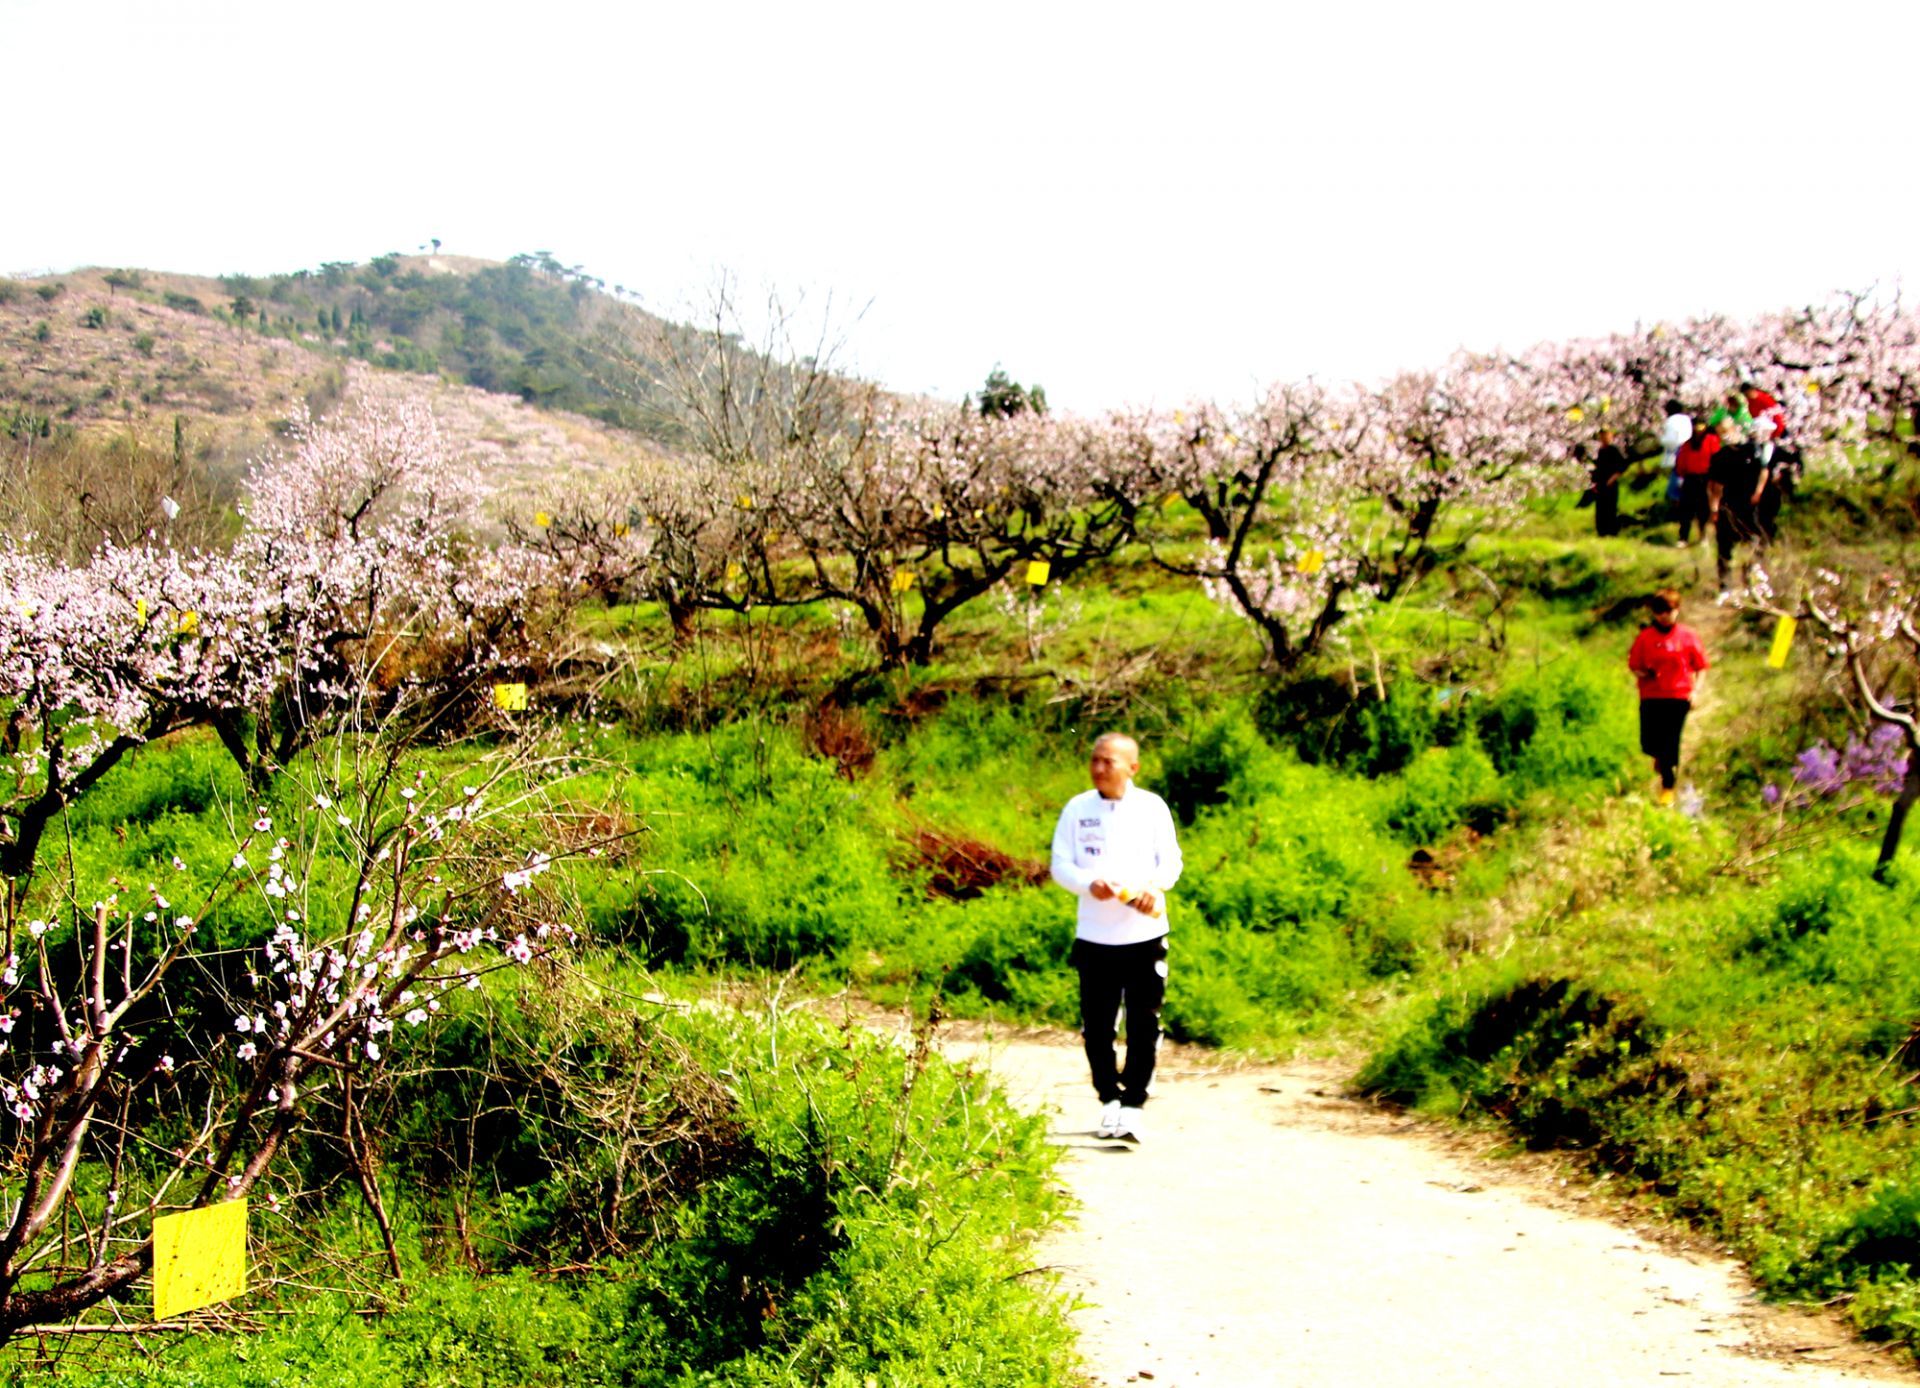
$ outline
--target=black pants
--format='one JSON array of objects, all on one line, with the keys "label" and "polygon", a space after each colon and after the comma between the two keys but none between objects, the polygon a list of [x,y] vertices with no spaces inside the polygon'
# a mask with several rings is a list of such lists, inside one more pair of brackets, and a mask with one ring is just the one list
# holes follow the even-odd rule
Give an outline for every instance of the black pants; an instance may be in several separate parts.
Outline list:
[{"label": "black pants", "polygon": [[1594,503],[1596,535],[1602,537],[1616,536],[1620,533],[1619,510],[1619,482],[1608,485],[1597,485],[1594,490]]},{"label": "black pants", "polygon": [[[1168,939],[1165,935],[1141,943],[1113,946],[1075,939],[1071,957],[1079,975],[1082,1033],[1094,1088],[1103,1104],[1117,1099],[1131,1108],[1145,1106],[1154,1069],[1159,1035],[1159,1018],[1165,994]],[[1124,1002],[1127,1018],[1125,1070],[1118,1069],[1114,1045],[1118,1012]]]},{"label": "black pants", "polygon": [[1722,589],[1727,588],[1730,580],[1733,554],[1740,545],[1764,540],[1764,533],[1755,507],[1749,496],[1735,501],[1731,496],[1723,497],[1715,528],[1718,583]]},{"label": "black pants", "polygon": [[1653,759],[1663,787],[1670,790],[1675,787],[1682,733],[1690,708],[1690,700],[1668,698],[1643,698],[1640,704],[1640,740],[1643,753]]},{"label": "black pants", "polygon": [[1684,542],[1688,539],[1691,527],[1697,524],[1699,533],[1704,540],[1708,529],[1707,521],[1709,506],[1706,474],[1681,476],[1681,492],[1678,502],[1680,540]]}]

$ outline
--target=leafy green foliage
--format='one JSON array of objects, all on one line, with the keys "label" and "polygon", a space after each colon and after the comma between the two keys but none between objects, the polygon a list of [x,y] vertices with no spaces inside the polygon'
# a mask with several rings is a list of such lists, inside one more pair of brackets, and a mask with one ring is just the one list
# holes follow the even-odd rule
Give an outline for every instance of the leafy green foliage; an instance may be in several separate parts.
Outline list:
[{"label": "leafy green foliage", "polygon": [[[322,1381],[344,1385],[597,1384],[782,1385],[1056,1385],[1068,1382],[1069,1336],[1058,1305],[1033,1299],[1020,1282],[1022,1245],[1057,1211],[1043,1117],[1017,1114],[989,1090],[986,1077],[866,1034],[794,1019],[757,1023],[740,1013],[688,1011],[650,1024],[702,1072],[728,1075],[734,1153],[651,1213],[646,1247],[563,1277],[542,1276],[536,1267],[510,1267],[487,1274],[429,1262],[370,1319],[333,1297],[290,1297],[298,1316],[252,1337],[188,1339],[153,1357],[112,1347],[56,1382],[108,1381],[168,1388],[238,1388]],[[520,1009],[523,1050],[588,1039],[567,1020],[557,1034]],[[414,1214],[404,1229],[411,1241],[432,1227]],[[577,1192],[589,1203],[605,1194],[597,1185]],[[631,1015],[586,1025],[632,1026]]]}]

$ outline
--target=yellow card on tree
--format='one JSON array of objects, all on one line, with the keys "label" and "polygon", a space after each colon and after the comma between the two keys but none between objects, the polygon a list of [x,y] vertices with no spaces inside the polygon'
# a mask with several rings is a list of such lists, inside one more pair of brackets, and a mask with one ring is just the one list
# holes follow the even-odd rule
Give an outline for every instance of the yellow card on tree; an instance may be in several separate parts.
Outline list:
[{"label": "yellow card on tree", "polygon": [[535,513],[533,520],[535,526],[542,529],[549,528],[551,524],[551,518],[550,514],[543,511]]},{"label": "yellow card on tree", "polygon": [[154,1319],[162,1322],[183,1313],[242,1295],[246,1290],[247,1260],[247,1200],[243,1198],[200,1209],[155,1218],[153,1231]]},{"label": "yellow card on tree", "polygon": [[1048,582],[1050,575],[1050,562],[1045,560],[1031,560],[1028,565],[1026,571],[1026,583],[1032,586],[1043,586]]},{"label": "yellow card on tree", "polygon": [[502,711],[525,711],[528,706],[528,686],[524,683],[494,684],[493,691],[495,706]]},{"label": "yellow card on tree", "polygon": [[916,574],[910,570],[896,570],[892,576],[891,581],[892,591],[896,593],[904,593],[909,591],[915,586]]},{"label": "yellow card on tree", "polygon": [[1772,669],[1783,669],[1786,662],[1797,625],[1796,619],[1791,616],[1782,616],[1776,629],[1770,650],[1767,663]]},{"label": "yellow card on tree", "polygon": [[1309,575],[1319,572],[1324,566],[1324,551],[1317,549],[1313,549],[1305,552],[1301,555],[1296,565],[1298,572]]}]

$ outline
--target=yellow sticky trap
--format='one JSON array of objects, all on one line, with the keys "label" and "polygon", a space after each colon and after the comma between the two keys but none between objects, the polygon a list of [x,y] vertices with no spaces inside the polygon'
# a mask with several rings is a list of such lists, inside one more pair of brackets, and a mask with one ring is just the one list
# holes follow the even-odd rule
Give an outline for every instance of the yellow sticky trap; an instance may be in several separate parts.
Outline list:
[{"label": "yellow sticky trap", "polygon": [[143,598],[135,599],[135,608],[138,621],[143,627],[146,623],[148,618],[147,601]]},{"label": "yellow sticky trap", "polygon": [[1296,567],[1298,572],[1310,575],[1319,572],[1324,566],[1325,557],[1323,550],[1313,549],[1303,553],[1297,562]]},{"label": "yellow sticky trap", "polygon": [[944,518],[945,514],[945,510],[943,505],[936,503],[932,508],[930,514],[933,520],[940,520]]},{"label": "yellow sticky trap", "polygon": [[181,613],[177,625],[177,632],[181,635],[192,635],[197,632],[199,624],[198,612],[189,610]]},{"label": "yellow sticky trap", "polygon": [[1050,574],[1050,562],[1045,560],[1031,560],[1028,565],[1026,571],[1026,583],[1032,586],[1043,586],[1048,582]]},{"label": "yellow sticky trap", "polygon": [[1579,422],[1585,418],[1585,411],[1578,406],[1574,406],[1566,411],[1566,418],[1571,422]]},{"label": "yellow sticky trap", "polygon": [[912,570],[896,570],[891,579],[891,588],[894,593],[906,593],[915,586],[916,576]]},{"label": "yellow sticky trap", "polygon": [[1610,395],[1602,395],[1600,402],[1600,412],[1603,414],[1610,412],[1611,406],[1611,399]]},{"label": "yellow sticky trap", "polygon": [[549,513],[543,511],[534,513],[533,522],[537,528],[545,529],[551,527],[551,517]]},{"label": "yellow sticky trap", "polygon": [[505,711],[525,711],[528,706],[528,686],[524,683],[510,683],[493,685],[493,695],[496,708]]},{"label": "yellow sticky trap", "polygon": [[1776,629],[1771,646],[1767,662],[1770,667],[1776,669],[1784,668],[1797,626],[1797,620],[1791,616],[1782,616]]},{"label": "yellow sticky trap", "polygon": [[629,534],[629,526],[623,523],[614,525],[614,534],[616,538],[623,538]]},{"label": "yellow sticky trap", "polygon": [[736,499],[737,504],[740,509],[749,510],[753,509],[754,503],[753,499],[750,495],[742,493]]},{"label": "yellow sticky trap", "polygon": [[739,581],[743,576],[743,568],[736,562],[729,562],[725,569],[725,581],[730,583]]},{"label": "yellow sticky trap", "polygon": [[1809,393],[1818,393],[1821,389],[1820,382],[1811,380],[1805,383],[1804,389]]},{"label": "yellow sticky trap", "polygon": [[231,1299],[246,1292],[247,1258],[247,1200],[242,1198],[209,1207],[155,1218],[153,1230],[154,1320],[165,1321],[186,1312]]}]

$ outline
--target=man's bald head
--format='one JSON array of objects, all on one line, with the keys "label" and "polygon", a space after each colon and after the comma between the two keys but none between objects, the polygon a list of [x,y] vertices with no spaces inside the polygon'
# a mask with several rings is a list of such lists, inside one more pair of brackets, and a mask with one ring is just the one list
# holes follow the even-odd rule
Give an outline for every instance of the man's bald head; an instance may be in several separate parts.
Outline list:
[{"label": "man's bald head", "polygon": [[1123,733],[1106,732],[1095,739],[1090,754],[1090,775],[1096,789],[1108,799],[1118,799],[1124,796],[1127,786],[1139,769],[1139,746],[1133,738]]}]

